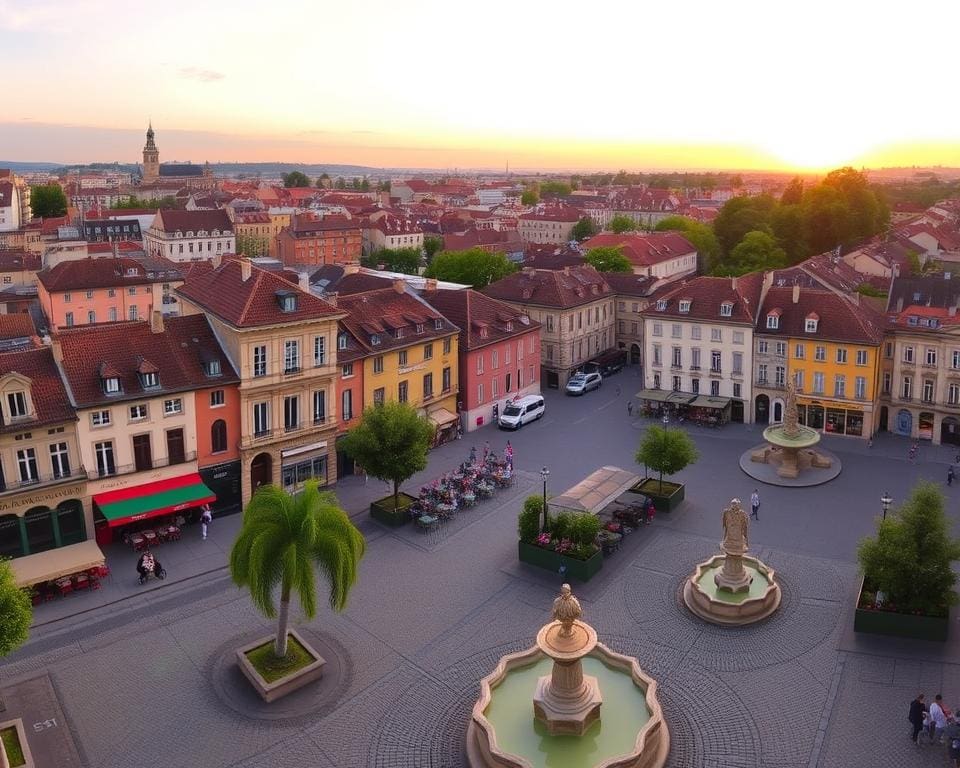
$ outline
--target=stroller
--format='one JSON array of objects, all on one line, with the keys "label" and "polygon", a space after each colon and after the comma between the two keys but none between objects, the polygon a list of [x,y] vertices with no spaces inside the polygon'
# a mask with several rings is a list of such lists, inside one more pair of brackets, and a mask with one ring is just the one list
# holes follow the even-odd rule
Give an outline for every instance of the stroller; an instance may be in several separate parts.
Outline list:
[{"label": "stroller", "polygon": [[151,552],[145,551],[141,556],[137,564],[137,569],[139,576],[139,582],[141,585],[147,582],[151,574],[162,581],[166,576],[166,572],[159,560],[156,559]]}]

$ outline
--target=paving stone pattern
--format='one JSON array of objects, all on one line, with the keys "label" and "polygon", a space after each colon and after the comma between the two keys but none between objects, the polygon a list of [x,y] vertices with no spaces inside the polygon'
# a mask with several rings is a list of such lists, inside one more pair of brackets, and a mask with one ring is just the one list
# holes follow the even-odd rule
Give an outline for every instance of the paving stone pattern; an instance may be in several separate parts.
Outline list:
[{"label": "paving stone pattern", "polygon": [[[169,581],[139,592],[119,567],[102,591],[38,607],[32,640],[2,665],[2,684],[8,699],[25,680],[49,680],[45,690],[77,744],[77,761],[86,768],[268,768],[462,768],[465,727],[482,678],[502,655],[530,646],[559,586],[558,575],[517,563],[516,514],[525,495],[541,492],[539,467],[550,467],[550,493],[559,494],[600,465],[631,467],[637,440],[650,421],[626,418],[625,400],[608,388],[575,399],[548,392],[546,418],[508,437],[516,450],[517,484],[431,534],[385,528],[366,517],[365,506],[388,491],[383,483],[348,477],[336,491],[368,539],[368,551],[347,611],[336,615],[324,605],[313,623],[297,622],[308,634],[335,649],[345,668],[330,702],[319,697],[307,709],[273,720],[254,717],[222,702],[213,681],[234,644],[273,629],[224,573],[225,557],[239,518],[216,521],[209,548],[192,539],[164,560],[172,565]],[[575,588],[589,620],[609,647],[635,656],[657,681],[672,740],[670,768],[905,768],[947,764],[942,748],[917,749],[909,742],[906,710],[916,692],[942,693],[960,710],[960,651],[955,640],[934,646],[856,637],[852,632],[852,602],[858,583],[854,546],[872,528],[882,490],[900,500],[920,477],[940,480],[952,453],[925,446],[916,465],[906,461],[907,442],[878,438],[873,448],[831,437],[823,441],[843,459],[844,471],[830,485],[806,489],[761,488],[761,520],[751,526],[751,548],[782,575],[784,598],[778,614],[750,628],[718,628],[688,614],[680,599],[681,584],[697,562],[718,551],[720,510],[731,497],[747,498],[755,484],[737,468],[737,456],[756,441],[760,429],[733,425],[723,430],[689,429],[700,449],[701,461],[678,476],[688,485],[685,505],[632,534],[592,582]],[[501,450],[507,436],[487,428],[432,453],[429,468],[404,485],[408,492],[460,463],[473,445]],[[638,382],[629,370],[619,382],[627,393]]]}]

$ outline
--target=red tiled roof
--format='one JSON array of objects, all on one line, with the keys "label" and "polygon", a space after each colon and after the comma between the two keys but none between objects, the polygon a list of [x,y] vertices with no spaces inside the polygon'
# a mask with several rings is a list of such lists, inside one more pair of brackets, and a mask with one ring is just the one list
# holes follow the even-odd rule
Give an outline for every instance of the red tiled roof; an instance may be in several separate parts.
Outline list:
[{"label": "red tiled roof", "polygon": [[[295,322],[324,318],[333,318],[341,314],[336,307],[317,297],[302,291],[279,275],[251,266],[251,275],[246,281],[242,280],[242,264],[237,260],[228,260],[216,268],[191,269],[183,285],[176,291],[206,311],[237,328]],[[278,292],[296,293],[298,306],[294,312],[282,312],[278,299]]]},{"label": "red tiled roof", "polygon": [[[415,296],[407,292],[399,293],[392,287],[339,297],[338,306],[348,314],[340,322],[358,341],[370,353],[386,350],[396,349],[446,336],[458,329],[437,311]],[[419,323],[423,325],[423,332],[417,335],[415,326]],[[379,335],[379,344],[372,344],[372,335]],[[403,329],[401,338],[396,338],[397,329]],[[436,329],[435,320],[441,320],[441,327]]]},{"label": "red tiled roof", "polygon": [[0,353],[0,378],[14,372],[31,380],[31,394],[37,418],[33,420],[19,421],[15,424],[1,424],[0,432],[22,431],[37,426],[76,420],[76,415],[68,397],[53,356],[52,350],[48,347],[37,348]]},{"label": "red tiled roof", "polygon": [[[91,258],[62,262],[50,269],[39,272],[36,276],[49,292],[54,292],[147,284],[157,282],[167,282],[172,279],[169,274],[151,277],[144,265],[134,259],[122,257],[118,258]],[[171,263],[171,270],[176,274],[176,266]]]},{"label": "red tiled roof", "polygon": [[462,251],[477,247],[483,247],[489,249],[501,250],[505,252],[517,252],[523,250],[523,242],[516,230],[506,231],[469,229],[459,234],[447,234],[443,236],[443,250],[448,251]]},{"label": "red tiled roof", "polygon": [[36,335],[36,331],[32,317],[29,313],[21,312],[22,313],[4,314],[0,314],[0,340],[7,340],[32,337]]},{"label": "red tiled roof", "polygon": [[118,253],[122,253],[145,252],[143,247],[138,241],[129,241],[105,242],[88,242],[87,249],[87,254],[98,254],[113,253],[115,248]]},{"label": "red tiled roof", "polygon": [[[756,333],[878,345],[883,335],[883,317],[863,305],[829,290],[797,287],[797,303],[793,302],[795,287],[775,287],[770,288],[756,317]],[[804,329],[806,318],[818,319],[817,332],[808,332]],[[767,316],[771,314],[778,315],[778,329],[767,329]]]},{"label": "red tiled roof", "polygon": [[590,238],[581,245],[585,252],[598,247],[621,247],[622,254],[635,266],[648,267],[681,256],[697,252],[695,247],[681,233],[670,231],[641,234],[637,233],[603,233]]},{"label": "red tiled roof", "polygon": [[[656,292],[650,299],[650,304],[643,314],[650,317],[668,317],[673,318],[753,325],[758,307],[763,278],[763,272],[755,272],[735,278],[702,276],[683,281],[679,284],[671,284]],[[691,301],[689,311],[680,313],[679,304],[681,299]],[[729,315],[721,315],[721,305],[728,303],[732,305]],[[657,309],[660,301],[666,302],[664,309]]]},{"label": "red tiled roof", "polygon": [[[205,317],[201,314],[164,318],[165,330],[161,333],[153,333],[149,322],[141,321],[113,323],[67,329],[57,334],[63,356],[62,366],[75,403],[81,407],[217,386],[238,381],[229,359],[220,347]],[[159,388],[144,390],[136,373],[144,360],[144,352],[156,364],[159,374]],[[120,380],[121,394],[107,396],[104,392],[101,371],[115,374]],[[220,360],[221,376],[209,377],[204,370],[204,361]]]},{"label": "red tiled roof", "polygon": [[35,271],[40,269],[42,265],[42,258],[37,254],[21,250],[4,250],[0,249],[0,271]]},{"label": "red tiled roof", "polygon": [[575,307],[589,303],[609,295],[612,290],[602,275],[589,265],[583,265],[554,270],[526,268],[489,285],[483,290],[485,294],[504,301],[559,308]]},{"label": "red tiled roof", "polygon": [[582,215],[582,212],[572,207],[564,207],[562,208],[550,208],[539,213],[535,212],[522,214],[519,218],[522,220],[529,220],[574,223],[578,222]]},{"label": "red tiled roof", "polygon": [[[460,328],[460,350],[470,350],[531,332],[539,332],[540,324],[532,320],[512,306],[471,289],[425,291],[422,297],[449,320]],[[486,329],[487,336],[483,337],[480,332],[481,327]],[[507,329],[508,320],[512,325],[512,329]]]},{"label": "red tiled roof", "polygon": [[361,225],[358,220],[349,219],[345,216],[333,215],[328,215],[321,218],[311,215],[296,215],[289,229],[295,236],[308,235],[312,232],[349,229],[360,230]]},{"label": "red tiled roof", "polygon": [[151,228],[159,229],[167,233],[186,232],[191,231],[195,233],[202,231],[211,232],[216,229],[222,232],[233,232],[233,225],[225,210],[200,210],[190,211],[184,210],[162,209],[157,214]]}]

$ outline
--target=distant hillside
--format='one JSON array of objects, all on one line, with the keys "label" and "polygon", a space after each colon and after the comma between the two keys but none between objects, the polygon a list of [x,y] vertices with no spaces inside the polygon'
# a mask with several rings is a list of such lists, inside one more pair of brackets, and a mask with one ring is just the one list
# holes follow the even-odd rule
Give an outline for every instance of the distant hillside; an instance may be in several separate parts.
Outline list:
[{"label": "distant hillside", "polygon": [[60,164],[43,162],[27,162],[0,160],[0,168],[10,169],[15,172],[22,173],[40,171],[48,172],[53,171],[62,167]]}]

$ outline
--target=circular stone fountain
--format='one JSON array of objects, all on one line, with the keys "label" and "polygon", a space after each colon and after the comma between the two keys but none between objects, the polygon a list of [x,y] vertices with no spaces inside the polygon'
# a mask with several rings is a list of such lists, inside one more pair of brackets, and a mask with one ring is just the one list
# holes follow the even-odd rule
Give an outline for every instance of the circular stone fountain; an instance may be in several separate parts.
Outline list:
[{"label": "circular stone fountain", "polygon": [[[821,478],[809,478],[809,483],[798,484],[814,484],[832,479],[839,473],[839,463],[835,471],[830,472],[832,465],[837,460],[813,448],[819,443],[821,436],[816,430],[799,424],[796,400],[796,389],[792,380],[787,384],[786,401],[784,411],[784,422],[765,428],[763,434],[766,444],[748,452],[751,462],[776,466],[776,476],[794,481],[803,472],[811,470],[827,470]],[[741,463],[746,472],[757,479],[765,479],[752,471]]]},{"label": "circular stone fountain", "polygon": [[727,625],[740,625],[752,623],[768,617],[779,608],[782,595],[773,570],[756,558],[747,556],[749,520],[738,499],[733,499],[722,515],[724,537],[721,547],[722,554],[714,556],[697,566],[693,574],[684,583],[683,599],[688,608],[698,616],[713,623]]},{"label": "circular stone fountain", "polygon": [[470,768],[662,768],[669,752],[669,733],[656,696],[656,682],[641,670],[636,659],[614,652],[598,641],[596,631],[580,619],[582,608],[566,583],[552,606],[554,620],[539,631],[535,647],[502,657],[495,670],[481,681],[481,696],[475,704],[467,733],[467,755]]}]

